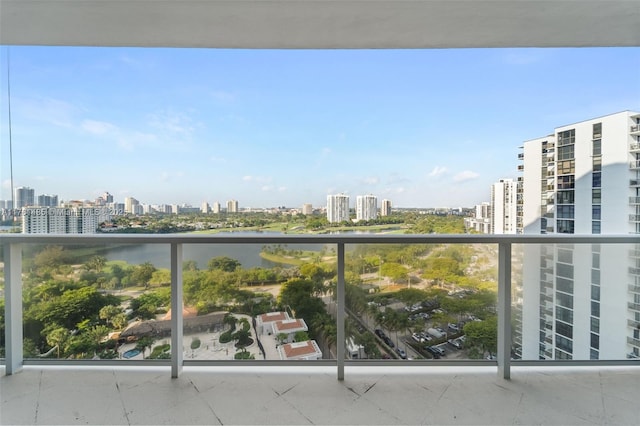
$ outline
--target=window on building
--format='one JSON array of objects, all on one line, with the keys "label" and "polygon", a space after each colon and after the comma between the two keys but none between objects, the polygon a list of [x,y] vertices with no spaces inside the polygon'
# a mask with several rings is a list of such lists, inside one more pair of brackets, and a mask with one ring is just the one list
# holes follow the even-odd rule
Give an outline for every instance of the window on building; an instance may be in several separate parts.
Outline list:
[{"label": "window on building", "polygon": [[595,220],[601,220],[601,206],[599,205],[593,205],[592,208],[592,219]]},{"label": "window on building", "polygon": [[601,234],[601,222],[599,221],[593,221],[592,224],[592,234]]},{"label": "window on building", "polygon": [[600,270],[598,269],[591,269],[591,283],[594,284],[600,285]]},{"label": "window on building", "polygon": [[575,215],[575,210],[574,205],[558,205],[557,207],[556,214],[558,218],[570,219],[574,219]]},{"label": "window on building", "polygon": [[602,157],[600,156],[594,156],[593,159],[593,170],[594,172],[601,171],[602,169]]},{"label": "window on building", "polygon": [[558,144],[559,147],[562,146],[573,144],[575,143],[575,129],[570,129],[572,130],[562,131],[564,132],[559,132],[557,136]]},{"label": "window on building", "polygon": [[560,335],[556,335],[556,347],[566,352],[571,353],[573,348],[572,341],[569,339],[565,337]]},{"label": "window on building", "polygon": [[599,349],[599,335],[594,333],[591,333],[590,336],[590,346],[595,349]]},{"label": "window on building", "polygon": [[592,301],[591,304],[591,315],[596,317],[600,317],[600,303],[597,301]]},{"label": "window on building", "polygon": [[573,334],[573,327],[569,324],[563,323],[565,322],[556,321],[556,333],[568,338],[572,338]]},{"label": "window on building", "polygon": [[570,294],[573,294],[573,281],[570,279],[568,279],[560,277],[556,277],[556,289],[559,291]]},{"label": "window on building", "polygon": [[559,306],[568,308],[573,309],[573,297],[570,295],[564,293],[556,292],[556,299],[557,303]]},{"label": "window on building", "polygon": [[575,176],[573,175],[567,175],[565,176],[559,176],[557,180],[557,188],[560,189],[573,189],[575,186]]},{"label": "window on building", "polygon": [[595,252],[593,253],[592,254],[592,267],[598,269],[600,268],[600,254],[599,252]]},{"label": "window on building", "polygon": [[560,161],[556,164],[558,164],[557,171],[558,175],[570,174],[574,174],[575,172],[575,160],[567,160],[563,161]]},{"label": "window on building", "polygon": [[560,306],[559,306],[557,307],[556,308],[556,318],[567,323],[573,323],[573,311],[570,309],[565,308]]},{"label": "window on building", "polygon": [[594,333],[599,333],[600,329],[600,322],[599,318],[591,317],[591,324],[590,331]]},{"label": "window on building", "polygon": [[573,234],[574,232],[574,221],[572,220],[557,220],[556,222],[557,228],[557,232],[560,233],[564,233]]},{"label": "window on building", "polygon": [[600,301],[600,286],[596,285],[592,285],[591,288],[591,299],[596,301]]},{"label": "window on building", "polygon": [[602,123],[594,123],[592,128],[593,130],[593,139],[600,138],[602,137]]},{"label": "window on building", "polygon": [[560,262],[568,264],[572,264],[573,262],[573,249],[558,248],[557,252],[558,256],[557,258],[559,263]]},{"label": "window on building", "polygon": [[593,148],[592,153],[594,156],[598,156],[601,155],[601,139],[594,139],[593,142]]},{"label": "window on building", "polygon": [[592,186],[595,188],[600,188],[601,186],[601,172],[593,172],[592,177]]},{"label": "window on building", "polygon": [[574,158],[575,158],[574,151],[574,145],[568,145],[566,146],[560,146],[558,149],[557,157],[559,161],[566,160],[570,160]]},{"label": "window on building", "polygon": [[574,270],[573,265],[561,263],[557,263],[556,266],[556,274],[558,277],[562,277],[566,278],[573,279]]},{"label": "window on building", "polygon": [[568,191],[558,191],[557,194],[557,204],[574,204],[574,199],[575,193],[572,189]]},{"label": "window on building", "polygon": [[592,189],[592,204],[601,204],[601,189]]}]

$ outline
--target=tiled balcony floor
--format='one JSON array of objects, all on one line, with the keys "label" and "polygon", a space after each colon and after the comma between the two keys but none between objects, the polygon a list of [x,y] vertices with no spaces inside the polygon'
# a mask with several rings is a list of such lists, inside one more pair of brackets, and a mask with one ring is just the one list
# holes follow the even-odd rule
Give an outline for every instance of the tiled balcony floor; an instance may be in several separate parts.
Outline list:
[{"label": "tiled balcony floor", "polygon": [[347,367],[344,382],[336,381],[335,368],[325,367],[235,367],[185,368],[180,378],[171,380],[169,368],[147,367],[44,367],[28,366],[20,373],[0,378],[0,423],[5,424],[251,424],[259,425],[304,424],[386,424],[555,424],[559,425],[592,424],[640,425],[640,367],[512,368],[512,380],[497,379],[496,367]]}]

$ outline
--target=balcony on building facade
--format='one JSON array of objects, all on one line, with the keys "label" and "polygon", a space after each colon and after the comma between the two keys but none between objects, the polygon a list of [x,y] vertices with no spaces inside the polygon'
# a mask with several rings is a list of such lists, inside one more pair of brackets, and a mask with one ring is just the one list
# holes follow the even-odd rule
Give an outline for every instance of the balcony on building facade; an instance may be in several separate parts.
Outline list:
[{"label": "balcony on building facade", "polygon": [[630,179],[630,185],[631,187],[635,187],[640,186],[640,179]]},{"label": "balcony on building facade", "polygon": [[518,165],[517,168],[518,171],[524,171],[524,165]]},{"label": "balcony on building facade", "polygon": [[636,293],[636,294],[640,294],[640,285],[636,284],[629,284],[628,288],[629,292]]},{"label": "balcony on building facade", "polygon": [[630,133],[633,135],[640,135],[640,125],[634,125],[630,126]]},{"label": "balcony on building facade", "polygon": [[630,214],[629,216],[629,220],[632,222],[640,222],[640,215],[636,214]]},{"label": "balcony on building facade", "polygon": [[640,151],[640,143],[631,143],[630,146],[630,151],[632,152],[636,152]]},{"label": "balcony on building facade", "polygon": [[[344,339],[346,314],[344,309],[345,285],[345,248],[371,244],[484,244],[497,246],[497,293],[498,301],[495,309],[498,319],[498,349],[497,363],[499,374],[508,377],[511,365],[512,335],[511,331],[512,293],[511,275],[512,267],[512,246],[524,244],[640,244],[638,236],[568,235],[555,236],[535,235],[306,235],[253,236],[150,235],[32,235],[8,234],[2,236],[5,271],[5,304],[6,354],[5,367],[8,375],[21,369],[23,365],[35,365],[52,360],[34,359],[24,359],[22,335],[23,324],[22,303],[22,248],[31,244],[52,245],[122,245],[159,244],[169,248],[171,287],[171,311],[176,313],[167,325],[171,342],[171,357],[161,365],[170,366],[172,377],[178,377],[183,366],[208,364],[191,361],[182,354],[183,328],[183,290],[182,285],[183,246],[210,244],[222,246],[285,244],[290,247],[299,244],[335,245],[337,272],[336,303],[337,353],[345,353]],[[539,307],[541,315],[553,318],[554,306],[552,289],[543,290],[542,303]],[[357,361],[338,359],[318,361],[336,367],[338,379],[343,379],[345,366],[357,365]],[[459,360],[456,365],[476,365],[479,361]],[[411,365],[432,364],[433,360],[416,360]],[[640,304],[629,302],[629,309],[640,310]],[[99,365],[107,360],[86,361],[89,365]],[[288,366],[302,365],[297,362],[281,361]],[[53,360],[61,366],[69,362],[63,359]],[[552,273],[551,268],[546,268],[541,278],[545,280],[547,270]],[[261,361],[256,360],[248,363],[261,365]],[[224,365],[226,361],[217,361],[215,365]],[[540,300],[531,303],[540,304]],[[232,364],[240,362],[231,360]]]},{"label": "balcony on building facade", "polygon": [[635,170],[640,169],[640,160],[630,161],[630,169]]},{"label": "balcony on building facade", "polygon": [[628,302],[628,308],[631,310],[638,312],[640,312],[640,303],[638,303]]},{"label": "balcony on building facade", "polygon": [[524,160],[524,153],[519,153],[518,156],[518,160]]},{"label": "balcony on building facade", "polygon": [[639,204],[640,204],[640,197],[637,197],[633,196],[629,198],[629,203],[634,205]]}]

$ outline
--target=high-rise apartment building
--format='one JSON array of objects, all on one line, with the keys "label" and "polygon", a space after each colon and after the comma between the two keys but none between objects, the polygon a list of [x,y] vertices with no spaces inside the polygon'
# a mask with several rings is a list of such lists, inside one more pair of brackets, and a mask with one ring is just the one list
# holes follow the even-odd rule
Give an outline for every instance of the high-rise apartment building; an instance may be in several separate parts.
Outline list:
[{"label": "high-rise apartment building", "polygon": [[380,214],[380,216],[387,216],[391,215],[392,203],[391,201],[387,199],[383,199],[381,203]]},{"label": "high-rise apartment building", "polygon": [[491,233],[496,234],[516,234],[516,205],[516,182],[512,179],[501,179],[492,185],[491,190],[491,204],[490,202],[491,212],[490,216],[491,224]]},{"label": "high-rise apartment building", "polygon": [[[516,334],[515,356],[527,359],[617,359],[640,356],[640,245],[575,244],[571,245],[525,245],[524,250],[521,294],[516,298],[523,302],[516,309],[516,316],[521,322],[520,332]],[[559,127],[550,135],[525,142],[520,157],[525,162],[518,168],[523,171],[522,196],[519,206],[522,216],[522,231],[526,234],[640,234],[640,114],[627,111]]]},{"label": "high-rise apartment building", "polygon": [[357,196],[356,201],[356,220],[361,221],[373,220],[377,219],[377,197],[370,194],[369,195]]},{"label": "high-rise apartment building", "polygon": [[237,200],[230,200],[226,202],[227,206],[227,213],[237,213],[239,210],[239,205]]},{"label": "high-rise apartment building", "polygon": [[99,215],[96,208],[90,207],[22,207],[22,233],[29,234],[92,234],[96,233],[99,223]]},{"label": "high-rise apartment building", "polygon": [[488,202],[484,202],[480,204],[475,206],[474,213],[474,217],[466,217],[464,220],[465,226],[468,230],[472,230],[478,232],[478,233],[489,234],[491,233],[491,204]]},{"label": "high-rise apartment building", "polygon": [[39,195],[37,198],[37,206],[44,207],[54,207],[58,206],[58,196],[56,195],[50,195],[42,194],[44,195]]},{"label": "high-rise apartment building", "polygon": [[342,194],[335,195],[327,195],[327,220],[331,223],[336,223],[345,221],[349,221],[349,196]]},{"label": "high-rise apartment building", "polygon": [[206,214],[210,213],[211,209],[209,204],[207,203],[209,202],[204,201],[201,205],[200,211],[202,212],[200,213],[204,213]]},{"label": "high-rise apartment building", "polygon": [[138,208],[134,207],[139,205],[139,201],[136,199],[132,197],[126,197],[124,201],[125,207],[125,213],[130,214],[136,214],[136,209]]},{"label": "high-rise apartment building", "polygon": [[302,214],[307,215],[312,215],[313,213],[313,208],[311,203],[304,203],[302,207]]},{"label": "high-rise apartment building", "polygon": [[30,207],[35,206],[35,193],[34,189],[27,187],[18,187],[14,189],[14,204],[16,209],[20,209],[23,207]]},{"label": "high-rise apartment building", "polygon": [[217,214],[219,214],[221,210],[221,206],[219,202],[214,202],[212,208],[212,213]]}]

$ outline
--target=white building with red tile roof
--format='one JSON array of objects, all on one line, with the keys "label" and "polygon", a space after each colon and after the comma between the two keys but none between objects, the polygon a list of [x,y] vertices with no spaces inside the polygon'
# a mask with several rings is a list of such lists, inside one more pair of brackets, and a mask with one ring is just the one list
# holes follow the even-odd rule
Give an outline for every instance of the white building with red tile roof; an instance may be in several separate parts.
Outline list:
[{"label": "white building with red tile roof", "polygon": [[272,334],[273,332],[273,323],[277,321],[282,321],[289,320],[290,318],[287,312],[269,312],[257,316],[256,321],[256,330],[259,335]]},{"label": "white building with red tile roof", "polygon": [[278,351],[281,360],[317,360],[322,359],[322,353],[315,340],[308,340],[308,341],[288,343],[278,347]]},{"label": "white building with red tile roof", "polygon": [[281,321],[277,321],[273,322],[272,327],[273,336],[277,336],[281,334],[284,334],[288,337],[283,341],[288,343],[294,341],[294,337],[296,333],[301,331],[305,332],[309,331],[304,319],[290,319]]}]

